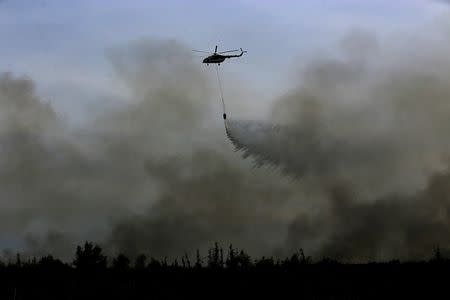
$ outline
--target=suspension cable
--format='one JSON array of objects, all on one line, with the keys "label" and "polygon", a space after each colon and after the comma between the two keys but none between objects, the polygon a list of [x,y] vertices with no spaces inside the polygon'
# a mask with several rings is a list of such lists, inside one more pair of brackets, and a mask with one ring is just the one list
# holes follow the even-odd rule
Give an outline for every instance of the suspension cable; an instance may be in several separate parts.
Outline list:
[{"label": "suspension cable", "polygon": [[223,93],[222,84],[220,78],[219,71],[219,67],[220,66],[216,65],[216,70],[218,81],[219,88],[223,111],[223,119],[226,120],[226,111],[224,98]]}]

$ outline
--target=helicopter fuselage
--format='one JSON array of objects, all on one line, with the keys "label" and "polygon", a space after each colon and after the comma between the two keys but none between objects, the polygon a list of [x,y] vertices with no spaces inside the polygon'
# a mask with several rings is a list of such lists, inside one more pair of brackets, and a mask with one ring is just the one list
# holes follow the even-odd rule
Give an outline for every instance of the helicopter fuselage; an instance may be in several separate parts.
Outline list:
[{"label": "helicopter fuselage", "polygon": [[237,55],[223,55],[215,53],[207,57],[203,60],[203,63],[206,63],[207,65],[212,64],[218,64],[222,63],[225,59],[230,58],[236,57],[240,57],[247,51],[243,51],[241,48],[241,53]]},{"label": "helicopter fuselage", "polygon": [[213,55],[206,57],[203,61],[203,63],[210,64],[218,64],[223,62],[227,57],[228,56],[225,56],[217,54],[213,54]]}]

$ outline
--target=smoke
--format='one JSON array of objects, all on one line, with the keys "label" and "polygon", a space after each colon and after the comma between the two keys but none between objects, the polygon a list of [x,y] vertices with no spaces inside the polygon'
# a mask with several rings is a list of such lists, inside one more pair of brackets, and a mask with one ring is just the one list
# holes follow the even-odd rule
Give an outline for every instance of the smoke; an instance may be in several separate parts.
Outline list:
[{"label": "smoke", "polygon": [[[278,201],[279,196],[287,193],[281,179],[258,172],[251,173],[233,152],[225,137],[223,125],[216,110],[218,100],[214,77],[209,77],[197,62],[193,62],[188,49],[172,42],[166,43],[142,42],[132,45],[129,49],[114,51],[110,56],[120,76],[124,78],[138,103],[136,107],[114,116],[109,116],[105,127],[114,134],[120,130],[119,146],[123,152],[129,152],[130,148],[140,149],[136,157],[141,157],[138,163],[146,175],[147,182],[154,185],[154,197],[144,200],[151,204],[137,214],[118,219],[114,225],[108,246],[133,255],[146,251],[158,257],[181,255],[185,251],[192,253],[197,248],[203,249],[215,241],[247,245],[250,250],[265,249],[272,247],[276,238],[285,228],[283,219],[274,217],[273,212],[279,210],[276,206],[288,200]],[[128,137],[123,136],[124,131],[130,133]]]},{"label": "smoke", "polygon": [[449,244],[447,237],[449,233],[449,187],[450,179],[449,174],[440,174],[432,177],[426,189],[411,197],[399,196],[390,196],[378,199],[372,203],[363,203],[353,194],[350,186],[339,186],[329,191],[330,207],[312,219],[307,216],[299,216],[291,223],[287,240],[289,249],[295,249],[302,246],[316,252],[319,257],[331,257],[341,259],[364,261],[376,259],[388,259],[397,258],[422,259],[431,255],[431,249],[438,247],[448,248]]},{"label": "smoke", "polygon": [[[5,73],[0,76],[0,145],[1,211],[0,215],[3,239],[9,240],[10,244],[15,242],[23,230],[39,227],[42,215],[50,216],[56,221],[59,217],[54,214],[55,210],[66,208],[66,205],[56,200],[57,196],[67,188],[66,182],[72,174],[68,174],[61,180],[60,174],[66,168],[72,169],[80,163],[79,154],[64,138],[65,126],[63,122],[59,120],[50,105],[44,103],[35,96],[33,82],[27,78],[14,78],[11,74]],[[67,196],[69,201],[72,197],[68,192]],[[59,188],[56,184],[60,184]]]},{"label": "smoke", "polygon": [[344,39],[345,50],[342,59],[318,60],[309,64],[299,80],[299,85],[275,103],[272,114],[274,122],[284,124],[276,127],[249,122],[228,122],[228,134],[238,150],[244,150],[244,156],[253,155],[258,164],[270,162],[286,173],[295,176],[315,176],[322,183],[337,179],[352,183],[353,187],[361,190],[361,196],[374,197],[395,192],[403,193],[414,192],[423,187],[430,176],[446,167],[449,145],[447,134],[450,128],[447,121],[450,113],[448,102],[450,91],[447,82],[449,73],[444,66],[449,66],[449,60],[440,47],[437,53],[428,53],[418,61],[416,57],[412,57],[411,61],[395,62],[390,53],[376,52],[379,47],[376,40],[369,34],[357,32]]},{"label": "smoke", "polygon": [[[301,213],[290,223],[286,248],[303,247],[316,254],[347,259],[383,259],[395,257],[422,258],[439,244],[448,247],[448,175],[450,96],[449,79],[450,61],[445,53],[450,49],[448,37],[424,41],[406,41],[397,45],[377,40],[372,34],[356,30],[342,41],[342,56],[330,59],[318,58],[307,65],[294,88],[274,104],[272,118],[276,125],[247,121],[229,121],[227,128],[228,135],[237,150],[242,152],[244,157],[251,157],[256,165],[274,165],[287,175],[304,179],[329,200],[316,215]],[[419,49],[412,53],[407,53],[407,49]]]},{"label": "smoke", "polygon": [[0,104],[2,128],[1,214],[2,244],[11,249],[16,249],[27,255],[39,255],[48,252],[66,259],[71,258],[76,244],[88,239],[100,242],[110,254],[122,252],[133,256],[143,251],[151,255],[172,257],[207,247],[214,241],[239,245],[257,253],[267,252],[274,248],[286,231],[284,216],[288,202],[292,202],[289,190],[298,188],[276,175],[268,175],[258,170],[251,171],[248,164],[233,152],[224,132],[223,123],[217,116],[217,96],[215,82],[191,56],[191,51],[175,41],[143,40],[108,51],[108,56],[118,75],[127,86],[131,100],[119,108],[109,109],[80,129],[68,128],[49,105],[35,95],[32,80],[5,74],[0,79]]},{"label": "smoke", "polygon": [[[120,108],[108,109],[79,129],[69,128],[50,106],[36,96],[31,79],[4,74],[0,79],[1,198],[0,207],[1,245],[31,255],[49,252],[67,259],[71,257],[75,244],[88,240],[99,241],[109,253],[123,252],[132,256],[142,252],[152,255],[173,257],[203,249],[215,241],[230,243],[249,250],[254,255],[284,255],[303,246],[313,256],[330,255],[347,259],[404,258],[429,256],[435,244],[447,246],[447,176],[449,96],[448,37],[419,41],[403,37],[397,44],[378,40],[373,34],[357,31],[343,39],[341,56],[314,59],[292,79],[292,89],[274,101],[269,120],[259,122],[230,120],[224,133],[214,73],[210,74],[191,57],[191,51],[177,41],[141,40],[108,51],[108,57],[117,75],[127,87],[130,98]],[[242,103],[254,103],[245,87],[226,85],[226,95],[243,94]],[[241,160],[241,153],[252,159]],[[233,152],[233,145],[242,153]],[[251,168],[254,162],[261,168]]]}]

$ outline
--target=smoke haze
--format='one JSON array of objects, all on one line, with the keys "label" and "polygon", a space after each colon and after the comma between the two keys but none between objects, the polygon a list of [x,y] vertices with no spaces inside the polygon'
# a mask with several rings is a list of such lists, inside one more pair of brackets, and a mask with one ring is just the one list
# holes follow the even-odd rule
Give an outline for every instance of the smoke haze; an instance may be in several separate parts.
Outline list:
[{"label": "smoke haze", "polygon": [[243,152],[244,157],[252,157],[256,165],[274,165],[287,175],[304,178],[310,186],[317,186],[329,200],[317,216],[301,214],[290,225],[287,243],[293,247],[312,247],[311,251],[327,256],[346,258],[380,259],[392,257],[421,257],[439,244],[447,246],[446,238],[448,227],[447,175],[449,143],[448,139],[450,107],[450,89],[448,85],[450,61],[444,53],[449,50],[449,39],[443,38],[430,43],[409,41],[400,49],[420,49],[403,57],[398,49],[387,49],[370,33],[354,31],[344,39],[342,57],[328,60],[318,59],[308,64],[301,76],[298,86],[277,101],[272,111],[273,121],[284,125],[276,126],[255,122],[229,121],[227,132],[236,149]]},{"label": "smoke haze", "polygon": [[[314,256],[331,256],[349,260],[428,257],[436,245],[449,246],[449,176],[447,172],[449,148],[450,89],[448,82],[450,71],[450,41],[446,35],[438,33],[427,39],[402,37],[395,42],[380,40],[370,32],[356,31],[343,38],[341,57],[316,57],[290,79],[291,89],[273,101],[269,117],[264,121],[228,121],[226,134],[220,116],[215,78],[192,58],[188,48],[176,41],[142,40],[107,51],[108,58],[133,100],[116,109],[110,109],[78,129],[69,128],[50,106],[36,96],[32,80],[5,74],[0,77],[1,198],[0,223],[2,230],[2,244],[31,255],[49,252],[64,258],[71,257],[74,245],[88,239],[99,241],[108,252],[134,255],[143,252],[156,256],[177,256],[207,247],[213,242],[232,243],[256,255],[283,255],[301,247]],[[225,93],[243,95],[242,99],[230,99],[229,108],[237,101],[253,106],[254,101],[243,96],[252,94],[243,87],[225,86]],[[249,158],[242,161],[241,154]]]}]

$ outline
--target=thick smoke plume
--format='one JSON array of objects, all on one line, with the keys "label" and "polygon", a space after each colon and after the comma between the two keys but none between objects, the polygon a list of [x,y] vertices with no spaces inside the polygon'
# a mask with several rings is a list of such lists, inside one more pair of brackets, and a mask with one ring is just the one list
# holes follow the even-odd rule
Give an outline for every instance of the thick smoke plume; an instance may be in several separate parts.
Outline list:
[{"label": "thick smoke plume", "polygon": [[108,55],[118,75],[129,89],[131,101],[116,109],[107,111],[80,129],[74,130],[67,127],[51,108],[35,95],[32,81],[7,74],[0,78],[0,96],[2,153],[1,210],[2,245],[12,249],[4,253],[10,254],[17,249],[28,254],[44,254],[48,252],[67,258],[71,257],[74,245],[87,239],[101,242],[109,252],[124,252],[133,256],[141,252],[160,257],[173,257],[205,248],[215,241],[239,245],[257,253],[271,251],[286,231],[285,206],[291,199],[289,189],[297,189],[277,176],[251,170],[233,151],[226,138],[221,120],[217,116],[217,97],[215,82],[191,56],[191,51],[176,42],[150,40],[135,42],[126,47],[109,50]]},{"label": "thick smoke plume", "polygon": [[[319,59],[307,65],[299,79],[299,85],[274,104],[272,121],[283,126],[249,121],[230,121],[227,125],[228,136],[238,150],[246,157],[252,157],[256,165],[274,165],[287,175],[303,178],[309,184],[323,191],[329,202],[317,215],[300,214],[290,226],[287,242],[293,247],[306,247],[322,255],[344,258],[358,258],[419,257],[438,245],[449,246],[448,235],[449,224],[448,211],[448,176],[450,97],[450,60],[444,53],[450,49],[449,39],[445,37],[432,41],[414,42],[415,54],[388,50],[373,35],[362,32],[354,32],[343,40],[343,54],[341,58],[327,60]],[[401,49],[412,49],[409,40]]]},{"label": "thick smoke plume", "polygon": [[357,31],[343,41],[345,48],[343,58],[326,60],[320,59],[309,64],[299,80],[299,85],[274,104],[273,119],[276,126],[254,122],[228,122],[228,135],[239,151],[243,150],[245,156],[253,155],[258,165],[266,163],[277,165],[284,173],[296,176],[315,176],[321,182],[338,179],[350,182],[356,188],[366,190],[368,198],[392,192],[414,192],[424,187],[431,175],[446,168],[450,142],[447,137],[449,131],[448,118],[450,114],[448,81],[450,61],[443,51],[448,48],[448,42],[432,52],[423,45],[424,53],[395,62],[396,53],[386,53],[380,50],[375,37]]},{"label": "thick smoke plume", "polygon": [[[429,256],[436,245],[448,247],[448,228],[449,178],[447,174],[449,144],[447,136],[450,112],[448,79],[450,74],[449,41],[445,35],[420,41],[403,38],[396,45],[378,40],[371,34],[356,32],[343,39],[341,58],[313,59],[293,81],[291,90],[274,101],[269,119],[263,122],[229,120],[226,134],[220,116],[214,73],[209,73],[191,57],[191,51],[177,42],[152,40],[139,41],[107,52],[117,74],[128,88],[130,100],[119,108],[107,110],[80,129],[70,129],[49,106],[35,95],[32,80],[5,74],[0,79],[1,198],[0,207],[1,245],[27,254],[51,253],[64,257],[72,256],[73,246],[88,239],[101,242],[108,252],[136,255],[141,252],[156,256],[177,256],[203,249],[215,241],[230,243],[249,250],[253,255],[283,255],[301,247],[314,256],[328,255],[346,259],[411,258]],[[242,160],[232,144],[254,160],[261,168],[252,169],[252,160]],[[244,89],[226,85],[226,94],[251,94]],[[255,104],[250,97],[242,97],[241,103]],[[283,172],[275,172],[265,165],[274,166]]]}]

